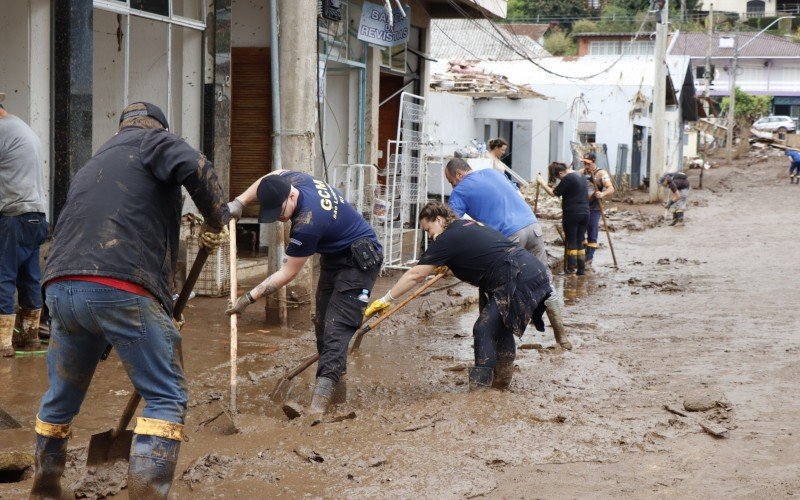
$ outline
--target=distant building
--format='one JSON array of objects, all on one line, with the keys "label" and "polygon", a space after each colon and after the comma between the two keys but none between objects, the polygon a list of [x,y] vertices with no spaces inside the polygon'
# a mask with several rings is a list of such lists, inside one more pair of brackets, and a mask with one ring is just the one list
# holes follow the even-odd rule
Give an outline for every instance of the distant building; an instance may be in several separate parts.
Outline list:
[{"label": "distant building", "polygon": [[441,60],[462,59],[500,61],[510,61],[551,56],[544,48],[530,37],[525,35],[516,35],[486,19],[432,19],[431,24],[431,57]]},{"label": "distant building", "polygon": [[[764,33],[756,37],[757,32],[740,32],[738,44],[742,48],[739,53],[736,86],[753,95],[764,95],[773,97],[773,113],[791,116],[797,121],[800,117],[800,45],[784,38]],[[730,96],[735,41],[731,33],[718,33],[713,36],[712,45],[709,91],[712,97]],[[708,38],[705,33],[695,32],[693,33],[679,33],[670,43],[669,54],[675,56],[690,56],[697,94],[701,94],[705,91],[706,55]]]},{"label": "distant building", "polygon": [[655,41],[647,36],[640,36],[634,40],[636,33],[600,33],[588,32],[586,33],[576,33],[572,35],[576,41],[578,49],[578,56],[592,55],[593,56],[604,56],[625,54],[626,55],[649,55],[654,53]]},{"label": "distant building", "polygon": [[510,23],[501,25],[510,33],[516,36],[527,36],[537,43],[543,46],[545,36],[551,32],[552,24],[517,23]]}]

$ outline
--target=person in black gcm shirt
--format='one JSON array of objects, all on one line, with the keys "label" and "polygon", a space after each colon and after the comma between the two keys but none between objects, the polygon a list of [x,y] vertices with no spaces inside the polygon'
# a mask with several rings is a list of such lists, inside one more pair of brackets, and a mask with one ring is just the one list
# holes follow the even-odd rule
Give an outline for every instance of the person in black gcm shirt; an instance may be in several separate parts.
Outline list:
[{"label": "person in black gcm shirt", "polygon": [[440,266],[447,266],[457,278],[478,287],[488,300],[473,328],[475,365],[469,372],[470,391],[491,388],[505,389],[510,385],[515,357],[514,335],[521,336],[529,323],[533,322],[537,330],[544,331],[542,316],[545,310],[545,301],[552,292],[545,266],[529,252],[512,242],[501,233],[471,220],[457,219],[451,208],[439,202],[430,202],[419,213],[421,226],[432,240],[417,265],[405,273],[384,297],[372,303],[365,313],[367,317],[384,310]]},{"label": "person in black gcm shirt", "polygon": [[549,165],[550,177],[559,179],[559,183],[552,189],[541,176],[537,176],[537,181],[549,195],[562,197],[562,226],[564,230],[566,240],[565,244],[567,249],[567,273],[585,274],[585,251],[582,244],[583,237],[585,233],[589,218],[589,205],[587,184],[580,174],[571,169],[564,163],[554,162]]},{"label": "person in black gcm shirt", "polygon": [[358,298],[372,289],[382,264],[382,249],[372,228],[362,216],[330,185],[305,173],[280,169],[260,179],[228,205],[232,216],[240,220],[245,204],[258,199],[260,206],[259,222],[291,221],[290,239],[281,268],[250,291],[239,297],[226,314],[242,314],[247,307],[261,297],[273,293],[293,280],[308,259],[316,253],[320,254],[320,274],[316,291],[316,316],[314,322],[319,357],[316,382],[309,413],[314,414],[324,413],[330,404],[343,403],[346,398],[345,372],[348,343],[361,322],[368,301]]},{"label": "person in black gcm shirt", "polygon": [[672,197],[665,206],[667,210],[674,206],[673,218],[671,226],[684,225],[684,212],[688,206],[688,195],[691,189],[690,182],[687,175],[682,172],[667,173],[661,178],[660,183],[671,191]]}]

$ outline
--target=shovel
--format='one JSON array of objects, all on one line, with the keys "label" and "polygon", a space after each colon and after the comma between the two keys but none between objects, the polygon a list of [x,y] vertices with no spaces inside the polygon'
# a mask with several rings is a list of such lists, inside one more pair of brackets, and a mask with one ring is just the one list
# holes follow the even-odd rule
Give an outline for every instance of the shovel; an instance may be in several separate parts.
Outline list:
[{"label": "shovel", "polygon": [[[447,273],[442,273],[437,275],[427,283],[419,288],[393,308],[382,315],[372,325],[367,325],[365,321],[354,336],[355,340],[351,349],[351,353],[359,348],[364,335],[422,293],[431,286],[442,278]],[[278,382],[270,394],[270,398],[275,402],[282,402],[286,397],[290,381],[313,364],[317,362],[320,354],[316,353],[302,361],[299,365],[284,375]]]},{"label": "shovel", "polygon": [[[119,420],[117,427],[91,436],[88,449],[87,466],[95,466],[113,462],[119,459],[128,459],[133,435],[133,430],[126,430],[141,400],[141,396],[137,391],[130,398]],[[189,299],[190,294],[209,255],[208,250],[201,246],[173,309],[173,316],[178,322]]]}]

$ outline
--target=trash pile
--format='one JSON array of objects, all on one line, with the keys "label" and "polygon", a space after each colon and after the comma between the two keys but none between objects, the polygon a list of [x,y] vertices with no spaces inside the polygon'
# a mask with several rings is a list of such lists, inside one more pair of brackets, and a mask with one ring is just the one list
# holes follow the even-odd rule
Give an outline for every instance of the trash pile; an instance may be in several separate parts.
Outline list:
[{"label": "trash pile", "polygon": [[536,92],[526,85],[516,85],[512,83],[504,76],[495,74],[479,66],[480,61],[474,60],[453,60],[448,63],[447,70],[445,74],[433,74],[431,80],[431,88],[435,90],[468,94],[479,97],[505,97],[514,99],[523,98],[545,98],[542,94]]}]

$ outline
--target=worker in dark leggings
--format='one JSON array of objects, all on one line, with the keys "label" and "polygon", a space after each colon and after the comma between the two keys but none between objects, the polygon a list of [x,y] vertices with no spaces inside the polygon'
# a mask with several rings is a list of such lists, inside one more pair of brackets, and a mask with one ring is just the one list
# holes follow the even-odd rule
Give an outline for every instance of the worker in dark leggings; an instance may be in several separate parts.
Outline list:
[{"label": "worker in dark leggings", "polygon": [[552,189],[541,176],[537,176],[537,181],[549,195],[562,197],[562,225],[566,239],[565,244],[567,251],[567,274],[585,275],[585,251],[582,243],[588,222],[589,212],[588,192],[587,185],[582,176],[563,163],[554,162],[549,165],[550,178],[558,180],[556,186]]},{"label": "worker in dark leggings", "polygon": [[419,212],[420,225],[432,240],[417,265],[405,273],[384,297],[375,301],[367,308],[366,317],[382,312],[440,266],[447,266],[457,278],[479,287],[481,293],[488,297],[473,328],[475,365],[469,372],[469,387],[471,391],[493,388],[504,389],[510,385],[514,369],[515,351],[514,335],[521,336],[531,321],[539,331],[545,331],[542,316],[545,310],[545,302],[552,292],[546,266],[530,253],[497,231],[472,220],[458,219],[450,207],[440,202],[430,202]]}]

